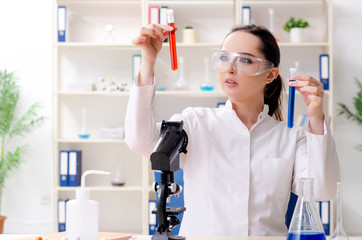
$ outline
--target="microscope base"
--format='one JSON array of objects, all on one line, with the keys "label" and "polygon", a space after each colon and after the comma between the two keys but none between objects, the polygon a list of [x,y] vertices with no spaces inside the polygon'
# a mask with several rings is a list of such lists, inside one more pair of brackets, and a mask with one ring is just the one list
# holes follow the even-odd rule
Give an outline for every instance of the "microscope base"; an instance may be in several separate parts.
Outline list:
[{"label": "microscope base", "polygon": [[168,231],[166,231],[161,234],[158,232],[154,233],[154,234],[151,239],[154,240],[185,240],[186,238],[182,236],[175,236],[172,232]]}]

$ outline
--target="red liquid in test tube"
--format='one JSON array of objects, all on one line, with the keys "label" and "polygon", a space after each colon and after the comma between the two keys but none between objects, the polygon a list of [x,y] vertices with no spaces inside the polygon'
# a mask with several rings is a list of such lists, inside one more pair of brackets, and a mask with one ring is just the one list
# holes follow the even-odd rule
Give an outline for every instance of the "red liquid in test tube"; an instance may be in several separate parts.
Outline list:
[{"label": "red liquid in test tube", "polygon": [[[173,71],[176,71],[178,67],[177,64],[177,59],[176,44],[175,29],[170,32],[169,33],[169,39],[170,53],[171,63],[171,67]],[[174,28],[175,28],[174,21],[174,16],[173,9],[168,9],[167,11],[168,25]]]}]

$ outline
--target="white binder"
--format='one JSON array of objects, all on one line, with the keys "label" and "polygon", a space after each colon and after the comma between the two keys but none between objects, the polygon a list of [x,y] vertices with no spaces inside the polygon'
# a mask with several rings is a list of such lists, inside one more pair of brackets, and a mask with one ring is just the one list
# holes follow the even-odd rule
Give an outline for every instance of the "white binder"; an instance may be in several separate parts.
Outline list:
[{"label": "white binder", "polygon": [[242,9],[242,25],[250,25],[251,23],[251,10],[250,6],[243,6]]}]

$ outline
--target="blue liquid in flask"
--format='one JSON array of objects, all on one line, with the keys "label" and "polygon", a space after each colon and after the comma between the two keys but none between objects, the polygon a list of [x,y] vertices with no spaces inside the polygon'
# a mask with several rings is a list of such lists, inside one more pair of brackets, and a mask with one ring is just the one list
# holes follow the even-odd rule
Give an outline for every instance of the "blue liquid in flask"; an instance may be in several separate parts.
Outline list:
[{"label": "blue liquid in flask", "polygon": [[324,233],[316,232],[291,232],[293,233],[288,233],[287,240],[326,240]]},{"label": "blue liquid in flask", "polygon": [[202,86],[199,88],[203,91],[210,91],[214,90],[214,86]]}]

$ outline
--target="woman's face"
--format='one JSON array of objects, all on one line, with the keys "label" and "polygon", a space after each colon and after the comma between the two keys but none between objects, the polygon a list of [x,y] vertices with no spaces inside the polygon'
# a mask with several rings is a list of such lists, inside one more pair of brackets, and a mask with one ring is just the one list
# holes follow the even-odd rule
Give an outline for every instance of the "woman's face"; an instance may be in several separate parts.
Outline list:
[{"label": "woman's face", "polygon": [[[257,99],[263,99],[264,90],[265,84],[271,81],[276,77],[274,73],[270,70],[258,75],[254,76],[246,76],[241,74],[234,70],[232,64],[229,64],[225,72],[218,72],[218,77],[221,88],[231,101],[241,101]],[[245,32],[237,31],[227,36],[222,46],[221,51],[236,52],[246,54],[258,58],[266,60],[262,52],[260,52],[259,48],[262,43],[258,37],[252,34]]]}]

